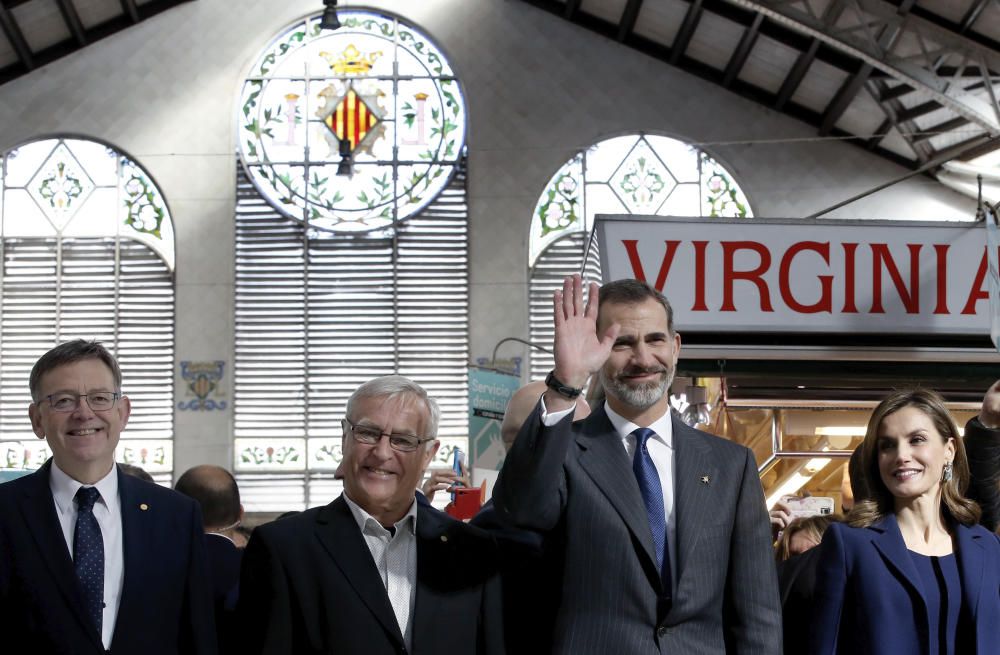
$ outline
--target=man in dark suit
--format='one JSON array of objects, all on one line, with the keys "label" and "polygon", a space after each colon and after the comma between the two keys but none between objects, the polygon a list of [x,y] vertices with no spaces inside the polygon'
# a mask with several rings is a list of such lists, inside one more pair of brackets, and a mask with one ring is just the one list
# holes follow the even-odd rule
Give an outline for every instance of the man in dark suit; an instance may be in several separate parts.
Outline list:
[{"label": "man in dark suit", "polygon": [[[555,626],[554,653],[756,653],[770,655],[781,652],[781,617],[765,503],[753,455],[747,448],[693,429],[672,417],[667,397],[680,346],[667,299],[646,284],[628,279],[605,284],[597,304],[597,284],[590,287],[591,302],[584,308],[581,277],[573,275],[555,295],[555,366],[538,409],[525,423],[506,460],[493,494],[500,517],[519,527],[553,533],[563,545],[561,599]],[[608,400],[582,421],[573,424],[569,416],[582,386],[597,372]]]},{"label": "man in dark suit", "polygon": [[450,655],[503,652],[503,642],[497,570],[499,557],[495,541],[485,532],[455,520],[414,499],[422,473],[440,445],[436,438],[439,410],[420,385],[400,376],[385,376],[362,384],[349,399],[342,424],[344,493],[332,503],[256,528],[244,556],[237,616],[246,638],[244,652],[272,655],[306,653]]},{"label": "man in dark suit", "polygon": [[1000,381],[996,381],[987,391],[979,415],[972,418],[966,423],[964,440],[968,458],[971,476],[968,496],[979,503],[982,509],[981,524],[989,530],[996,531],[1000,526]]},{"label": "man in dark suit", "polygon": [[183,473],[175,485],[176,491],[195,500],[201,509],[208,566],[211,582],[220,653],[226,655],[239,652],[237,645],[239,630],[235,617],[235,609],[239,591],[239,579],[243,550],[235,546],[236,529],[241,525],[244,515],[237,483],[231,473],[222,467],[211,465],[198,465]]},{"label": "man in dark suit", "polygon": [[216,653],[210,591],[207,582],[200,514],[194,501],[156,485],[122,474],[114,464],[114,451],[130,413],[129,399],[121,394],[121,372],[113,356],[99,343],[76,340],[58,346],[39,358],[30,375],[31,404],[28,410],[35,435],[46,440],[53,456],[39,471],[0,486],[0,622],[3,626],[5,652],[58,654],[137,653],[144,655],[203,655]]}]

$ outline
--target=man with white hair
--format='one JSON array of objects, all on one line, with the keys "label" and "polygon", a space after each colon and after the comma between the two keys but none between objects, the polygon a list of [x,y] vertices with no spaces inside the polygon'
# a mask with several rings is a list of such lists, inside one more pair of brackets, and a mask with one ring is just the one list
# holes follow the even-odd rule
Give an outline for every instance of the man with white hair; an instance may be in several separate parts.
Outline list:
[{"label": "man with white hair", "polygon": [[245,636],[245,652],[273,655],[309,652],[366,653],[490,653],[503,651],[496,543],[489,534],[416,502],[414,494],[423,471],[437,452],[438,406],[422,387],[404,377],[392,375],[374,379],[360,386],[349,399],[342,424],[344,493],[332,503],[256,528],[244,556],[238,614]]}]

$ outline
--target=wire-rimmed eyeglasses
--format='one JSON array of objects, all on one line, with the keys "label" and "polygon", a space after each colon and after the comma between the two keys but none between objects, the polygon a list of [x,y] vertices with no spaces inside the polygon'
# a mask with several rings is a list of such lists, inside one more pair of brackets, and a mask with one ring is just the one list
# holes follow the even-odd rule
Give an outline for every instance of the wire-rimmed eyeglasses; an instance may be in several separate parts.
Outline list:
[{"label": "wire-rimmed eyeglasses", "polygon": [[121,396],[120,392],[101,391],[88,394],[78,394],[66,392],[51,394],[45,397],[53,411],[66,413],[74,411],[79,407],[81,397],[85,398],[88,405],[93,411],[104,411],[112,409]]},{"label": "wire-rimmed eyeglasses", "polygon": [[349,427],[353,437],[357,442],[369,445],[376,445],[383,435],[388,437],[390,447],[401,452],[413,452],[422,444],[434,440],[434,437],[419,437],[414,435],[404,434],[386,433],[380,428],[364,425],[355,425],[350,420],[345,418],[344,423]]}]

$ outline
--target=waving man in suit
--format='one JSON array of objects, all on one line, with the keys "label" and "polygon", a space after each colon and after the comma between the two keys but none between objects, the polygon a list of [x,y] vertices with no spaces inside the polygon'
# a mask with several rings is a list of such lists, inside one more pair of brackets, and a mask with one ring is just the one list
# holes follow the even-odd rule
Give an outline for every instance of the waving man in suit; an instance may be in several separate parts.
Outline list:
[{"label": "waving man in suit", "polygon": [[[671,416],[668,395],[681,344],[667,299],[646,284],[631,279],[612,282],[599,289],[591,283],[589,303],[584,307],[581,278],[573,275],[555,295],[555,365],[537,409],[524,424],[505,463],[493,495],[499,515],[518,527],[557,533],[555,542],[563,544],[561,601],[555,625],[554,653],[756,653],[770,655],[781,652],[781,613],[771,553],[768,517],[753,454],[744,447],[690,428]],[[574,423],[570,416],[581,387],[596,372],[608,399],[585,419]]]}]

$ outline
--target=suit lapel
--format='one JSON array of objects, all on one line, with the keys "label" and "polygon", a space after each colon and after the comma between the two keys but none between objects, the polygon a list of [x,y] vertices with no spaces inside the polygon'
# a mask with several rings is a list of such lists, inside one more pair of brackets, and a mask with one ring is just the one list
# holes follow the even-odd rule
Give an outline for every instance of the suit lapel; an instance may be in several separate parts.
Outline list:
[{"label": "suit lapel", "polygon": [[152,563],[148,557],[163,544],[157,544],[154,528],[158,521],[166,520],[158,513],[159,508],[154,506],[142,493],[141,485],[135,484],[135,480],[125,475],[119,468],[118,475],[119,498],[121,509],[123,565],[123,583],[112,643],[113,648],[120,633],[130,626],[137,625],[139,617],[131,617],[142,605],[142,599],[148,596],[148,582],[147,574]]},{"label": "suit lapel", "polygon": [[643,500],[625,450],[602,406],[585,421],[582,434],[578,436],[577,443],[581,451],[579,458],[581,466],[611,503],[642,548],[644,568],[652,579],[659,580],[659,576],[650,527]]},{"label": "suit lapel", "polygon": [[438,597],[428,586],[428,581],[441,572],[440,562],[457,562],[451,552],[452,546],[445,536],[447,521],[443,520],[446,515],[429,506],[425,507],[418,504],[418,513],[416,527],[417,571],[414,610],[410,622],[412,628],[412,642],[414,647],[426,640],[427,630],[440,620],[441,605],[433,601]]},{"label": "suit lapel", "polygon": [[982,586],[986,552],[982,540],[982,535],[963,525],[956,525],[958,566],[962,585],[963,601],[972,616],[977,616],[978,603]]},{"label": "suit lapel", "polygon": [[371,553],[345,500],[342,495],[328,505],[318,514],[315,529],[316,536],[359,597],[399,647],[404,645],[403,637],[391,605],[383,582],[373,561]]},{"label": "suit lapel", "polygon": [[927,611],[926,598],[920,576],[915,564],[904,542],[894,514],[890,514],[867,529],[871,532],[871,541],[891,570],[916,592],[920,599],[921,615],[925,623],[929,621]]},{"label": "suit lapel", "polygon": [[32,483],[26,486],[23,492],[23,501],[20,506],[24,521],[37,545],[38,551],[52,574],[55,585],[66,601],[68,607],[92,642],[103,651],[103,643],[93,624],[85,615],[83,610],[84,602],[77,583],[71,555],[59,522],[49,484],[50,458],[38,471],[31,475]]},{"label": "suit lapel", "polygon": [[672,416],[672,423],[675,466],[674,488],[675,492],[676,533],[675,540],[678,561],[675,566],[677,573],[676,586],[680,585],[706,522],[715,515],[712,510],[712,486],[701,481],[706,477],[710,481],[717,477],[709,446],[704,437]]}]

